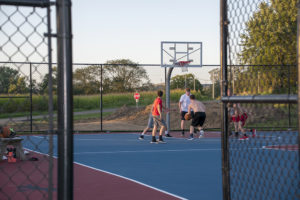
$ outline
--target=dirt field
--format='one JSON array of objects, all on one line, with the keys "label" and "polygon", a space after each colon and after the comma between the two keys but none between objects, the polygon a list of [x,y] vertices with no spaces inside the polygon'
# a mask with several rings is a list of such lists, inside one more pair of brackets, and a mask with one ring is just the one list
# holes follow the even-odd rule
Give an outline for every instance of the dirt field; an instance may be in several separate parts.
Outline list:
[{"label": "dirt field", "polygon": [[[147,124],[152,104],[148,106],[136,108],[134,107],[128,107],[124,106],[122,107],[103,119],[102,130],[105,131],[142,131],[147,125]],[[242,106],[246,111],[248,115],[247,126],[250,127],[268,127],[271,129],[281,127],[288,127],[288,120],[289,118],[287,105],[271,104],[260,104],[254,105],[248,104]],[[221,114],[220,116],[221,106],[219,101],[209,101],[203,102],[206,106],[206,118],[204,128],[221,128]],[[74,123],[74,131],[93,131],[97,132],[101,130],[100,119],[96,117],[95,119],[75,120]],[[170,122],[171,130],[180,130],[180,115],[178,107],[178,103],[171,103],[171,109],[176,111],[170,111]],[[29,131],[30,125],[28,121],[27,121],[10,124],[17,131]],[[290,117],[291,127],[297,127],[297,109],[295,105],[292,105],[290,109],[291,112]],[[48,125],[46,121],[41,120],[39,121],[34,121],[33,130],[43,131],[44,130],[48,130]],[[189,130],[190,121],[185,123],[185,129]],[[54,128],[56,128],[57,123],[55,120],[54,124]]]},{"label": "dirt field", "polygon": [[[145,107],[133,108],[124,106],[109,116],[105,117],[103,121],[103,130],[112,131],[140,131],[144,129],[147,125],[149,115],[152,105]],[[249,126],[264,126],[272,128],[273,127],[288,126],[288,112],[286,105],[270,104],[265,104],[255,105],[243,105],[248,115],[248,119],[247,122]],[[221,128],[221,114],[220,116],[221,106],[219,101],[209,101],[207,102],[203,102],[206,106],[206,119],[205,123],[204,128]],[[100,123],[98,118],[94,120],[88,120],[77,122],[75,122],[74,130],[100,130]],[[171,109],[176,111],[170,112],[170,120],[171,130],[180,130],[180,117],[178,105],[177,103],[171,103]],[[294,109],[292,106],[291,111],[291,119],[292,125],[296,123],[294,115],[295,115]],[[189,129],[190,121],[185,124],[185,130]]]}]

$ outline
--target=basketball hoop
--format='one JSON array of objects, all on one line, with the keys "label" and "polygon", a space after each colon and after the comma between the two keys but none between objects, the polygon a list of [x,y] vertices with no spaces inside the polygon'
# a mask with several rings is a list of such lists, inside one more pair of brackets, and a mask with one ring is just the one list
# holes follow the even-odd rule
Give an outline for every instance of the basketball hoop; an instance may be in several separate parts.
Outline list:
[{"label": "basketball hoop", "polygon": [[181,67],[182,72],[188,72],[188,66],[190,62],[191,64],[191,61],[181,61],[177,62],[174,64],[180,67]]}]

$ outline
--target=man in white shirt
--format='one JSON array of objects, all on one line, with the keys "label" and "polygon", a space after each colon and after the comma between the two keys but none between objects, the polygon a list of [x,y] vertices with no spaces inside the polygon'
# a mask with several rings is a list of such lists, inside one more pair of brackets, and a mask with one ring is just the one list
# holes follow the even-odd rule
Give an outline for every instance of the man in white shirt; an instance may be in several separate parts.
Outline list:
[{"label": "man in white shirt", "polygon": [[[186,93],[182,95],[179,101],[179,107],[181,118],[181,124],[182,136],[184,136],[184,125],[185,119],[184,117],[185,115],[188,111],[188,107],[190,103],[190,97],[191,93],[190,92],[190,88],[186,88],[185,92]],[[192,115],[193,117],[193,112],[191,113]]]}]

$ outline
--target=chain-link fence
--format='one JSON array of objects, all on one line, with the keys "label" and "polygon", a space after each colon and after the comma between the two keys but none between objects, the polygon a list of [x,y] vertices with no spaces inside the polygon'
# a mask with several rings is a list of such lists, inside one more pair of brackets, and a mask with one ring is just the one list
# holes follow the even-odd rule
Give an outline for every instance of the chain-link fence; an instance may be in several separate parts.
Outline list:
[{"label": "chain-link fence", "polygon": [[[165,91],[166,87],[165,82],[168,69],[162,68],[156,64],[136,64],[129,60],[114,60],[106,63],[98,64],[82,64],[78,63],[73,65],[73,83],[74,105],[74,128],[75,132],[95,132],[118,131],[142,131],[146,126],[153,102],[156,97],[157,90],[161,90]],[[206,128],[216,128],[220,129],[220,121],[215,118],[219,115],[219,102],[217,101],[220,92],[219,81],[220,70],[217,65],[200,68],[191,69],[183,73],[180,68],[175,68],[172,73],[170,85],[170,99],[172,112],[170,112],[171,130],[180,130],[180,118],[178,104],[181,95],[185,93],[184,89],[187,87],[191,88],[192,93],[196,94],[197,98],[203,100],[210,107],[208,115],[209,121]],[[134,97],[134,93],[139,93],[140,97],[137,101]],[[166,103],[165,98],[167,93],[164,93],[164,103]],[[189,128],[187,123],[186,129]]]},{"label": "chain-link fence", "polygon": [[223,82],[223,130],[223,179],[224,199],[298,199],[300,194],[299,187],[299,152],[298,111],[297,98],[298,90],[297,47],[297,13],[296,0],[281,1],[255,0],[246,1],[228,0],[222,1],[222,15],[223,51],[224,59],[222,64]]},{"label": "chain-link fence", "polygon": [[[52,199],[54,190],[53,185],[53,162],[52,158],[53,150],[53,111],[52,88],[52,84],[49,78],[49,74],[52,70],[50,63],[51,61],[51,43],[49,38],[44,35],[50,32],[51,28],[50,19],[50,6],[49,2],[43,1],[6,1],[4,0],[0,2],[0,117],[1,134],[0,143],[1,148],[0,157],[0,199]],[[39,135],[32,136],[33,133],[39,133]],[[9,130],[8,134],[4,130]],[[10,162],[16,162],[11,165]]]}]

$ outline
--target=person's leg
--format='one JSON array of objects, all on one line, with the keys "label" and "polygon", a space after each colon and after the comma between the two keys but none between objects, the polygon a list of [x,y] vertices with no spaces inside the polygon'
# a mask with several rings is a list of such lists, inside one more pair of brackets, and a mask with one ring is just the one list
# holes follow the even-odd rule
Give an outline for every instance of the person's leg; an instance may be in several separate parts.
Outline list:
[{"label": "person's leg", "polygon": [[140,140],[143,140],[144,139],[144,135],[150,128],[151,127],[146,127],[143,131],[139,137]]},{"label": "person's leg", "polygon": [[238,137],[239,136],[238,129],[238,123],[240,123],[235,121],[234,124],[235,133],[235,137]]},{"label": "person's leg", "polygon": [[165,129],[165,126],[161,126],[160,133],[159,131],[159,136],[163,136],[162,135]]},{"label": "person's leg", "polygon": [[199,127],[198,125],[200,136],[199,134],[199,138],[205,137],[204,136],[204,132],[203,128],[206,117],[206,113],[205,112],[201,112],[200,114],[199,123]]},{"label": "person's leg", "polygon": [[242,127],[242,123],[244,122],[240,121],[238,125],[239,131],[241,131],[243,135],[244,136],[240,139],[248,139],[248,137],[246,133],[244,128]]},{"label": "person's leg", "polygon": [[165,143],[163,140],[162,135],[165,129],[165,126],[163,125],[162,124],[159,135],[159,139],[158,142],[161,143]]},{"label": "person's leg", "polygon": [[152,143],[156,142],[156,136],[155,138],[157,127],[157,125],[154,125],[152,132],[152,142],[151,140]]},{"label": "person's leg", "polygon": [[184,124],[185,120],[181,120],[181,126],[182,136],[184,136]]},{"label": "person's leg", "polygon": [[142,135],[144,135],[150,128],[151,127],[146,127],[141,134]]},{"label": "person's leg", "polygon": [[187,112],[183,111],[181,113],[181,129],[182,133],[181,133],[183,137],[185,133],[184,132],[184,128],[185,118],[184,117]]},{"label": "person's leg", "polygon": [[190,128],[190,133],[189,140],[192,140],[193,138],[194,130],[194,126],[191,125]]}]

